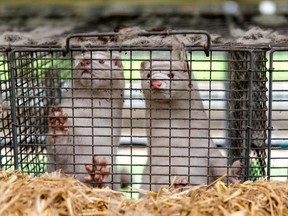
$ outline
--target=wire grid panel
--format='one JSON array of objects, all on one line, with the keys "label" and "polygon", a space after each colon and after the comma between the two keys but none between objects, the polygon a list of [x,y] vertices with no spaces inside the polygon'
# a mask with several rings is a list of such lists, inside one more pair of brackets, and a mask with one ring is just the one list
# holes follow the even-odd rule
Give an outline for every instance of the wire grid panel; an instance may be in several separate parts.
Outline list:
[{"label": "wire grid panel", "polygon": [[[12,159],[7,161],[5,157],[2,158],[2,165],[4,169],[10,168],[20,169],[24,172],[36,174],[46,172],[46,158],[44,155],[45,146],[48,129],[48,120],[49,106],[52,100],[57,100],[51,97],[51,92],[60,90],[60,86],[53,80],[56,68],[53,64],[60,54],[56,52],[52,54],[48,52],[26,51],[16,51],[10,53],[9,72],[5,72],[4,76],[9,75],[7,85],[2,86],[2,96],[5,91],[9,92],[4,96],[7,103],[7,118],[9,125],[2,124],[3,128],[6,133],[1,136],[2,140],[3,151],[10,152]],[[62,59],[58,66],[63,65]]]},{"label": "wire grid panel", "polygon": [[[9,147],[20,168],[28,173],[41,173],[46,171],[46,159],[49,172],[62,167],[66,173],[74,174],[83,182],[85,177],[97,186],[110,186],[115,189],[132,184],[133,188],[141,187],[145,189],[156,190],[161,186],[169,186],[177,175],[176,185],[188,182],[192,184],[207,183],[228,172],[231,165],[227,159],[227,147],[232,139],[229,135],[229,122],[236,119],[229,119],[228,98],[231,72],[229,65],[231,61],[243,64],[243,60],[229,59],[229,49],[211,50],[208,58],[201,49],[191,49],[186,55],[187,61],[171,60],[171,48],[154,48],[144,49],[140,47],[125,50],[121,46],[121,52],[117,49],[89,49],[82,53],[80,49],[72,49],[67,57],[63,57],[61,50],[46,49],[14,51],[11,66],[12,76],[9,80],[12,94],[8,97],[12,101],[9,121],[14,122],[8,129],[11,139],[4,142],[5,149]],[[251,52],[247,51],[248,59],[244,61],[247,66],[235,72],[251,74],[251,70],[255,70]],[[249,145],[236,147],[243,152],[237,156],[245,166],[249,165]],[[246,123],[253,120],[246,107],[241,112],[247,113],[240,118]],[[239,179],[244,180],[249,177],[249,166]],[[246,134],[243,138],[246,143],[251,143],[253,137]],[[244,99],[247,106],[254,98],[252,94]],[[90,174],[85,168],[90,164],[92,170]],[[250,128],[239,128],[247,134]],[[252,83],[248,84],[246,91],[250,91]],[[10,165],[6,160],[2,159],[2,164]],[[12,149],[17,149],[16,158]]]},{"label": "wire grid panel", "polygon": [[[266,84],[267,80],[266,57],[266,51],[258,50],[255,49],[253,52],[238,50],[237,49],[229,51],[229,82],[228,107],[229,131],[228,135],[229,139],[229,157],[232,161],[240,157],[245,158],[247,167],[247,169],[243,170],[243,175],[247,175],[246,179],[255,180],[262,176],[265,176],[265,170],[266,166],[265,161],[266,157],[267,121],[266,110],[267,112],[267,91]],[[251,172],[249,164],[250,162],[257,165]],[[251,156],[253,159],[250,161]],[[242,150],[247,149],[247,151]]]},{"label": "wire grid panel", "polygon": [[4,147],[6,143],[10,143],[11,146],[12,144],[12,126],[11,109],[9,109],[11,92],[11,81],[8,72],[9,71],[8,52],[0,50],[0,67],[1,97],[0,99],[1,105],[0,109],[1,113],[0,139],[0,146],[1,152],[0,163],[0,167],[3,167],[4,164],[9,164],[13,165],[13,149]]},{"label": "wire grid panel", "polygon": [[267,141],[268,143],[267,174],[269,179],[286,181],[288,176],[288,171],[287,167],[288,163],[287,156],[288,137],[287,133],[288,127],[287,107],[288,97],[288,89],[287,85],[288,79],[288,72],[287,68],[288,56],[288,49],[282,48],[274,48],[269,54],[270,64],[268,65],[269,71],[269,81],[267,86],[268,90],[269,103],[268,118],[268,137]]}]

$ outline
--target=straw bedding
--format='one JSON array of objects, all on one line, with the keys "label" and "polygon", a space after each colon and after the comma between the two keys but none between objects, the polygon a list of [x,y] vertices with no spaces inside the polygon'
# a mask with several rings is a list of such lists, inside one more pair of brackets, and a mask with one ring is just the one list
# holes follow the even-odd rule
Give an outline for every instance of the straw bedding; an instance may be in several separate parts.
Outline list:
[{"label": "straw bedding", "polygon": [[40,177],[34,177],[14,171],[0,171],[0,215],[54,215],[142,215],[194,215],[230,215],[235,216],[250,215],[254,216],[259,215],[288,215],[288,182],[270,182],[264,181],[254,182],[247,182],[226,187],[221,181],[217,181],[210,185],[201,185],[179,189],[167,188],[162,188],[158,193],[150,192],[143,192],[147,195],[139,199],[128,199],[122,193],[111,190],[107,188],[103,189],[90,188],[72,177],[64,176],[60,172],[51,174],[45,174]]}]

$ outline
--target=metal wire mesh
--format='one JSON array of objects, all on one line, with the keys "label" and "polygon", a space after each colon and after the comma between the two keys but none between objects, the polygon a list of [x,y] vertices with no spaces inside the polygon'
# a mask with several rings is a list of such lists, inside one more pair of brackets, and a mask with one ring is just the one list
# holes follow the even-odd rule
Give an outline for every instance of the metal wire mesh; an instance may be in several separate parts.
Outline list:
[{"label": "metal wire mesh", "polygon": [[[29,47],[16,48],[8,54],[3,52],[0,63],[2,106],[6,100],[9,110],[2,113],[1,126],[1,169],[15,167],[29,173],[39,174],[47,171],[46,164],[49,171],[62,168],[68,173],[77,175],[82,182],[88,176],[95,186],[102,186],[102,177],[106,186],[116,187],[131,185],[135,188],[156,189],[159,185],[166,186],[171,185],[176,175],[178,185],[186,184],[186,179],[190,184],[209,183],[213,178],[221,176],[214,170],[221,170],[222,175],[230,171],[233,162],[239,159],[243,164],[240,180],[255,179],[271,175],[273,159],[272,150],[276,141],[286,143],[286,124],[285,90],[282,96],[282,91],[287,79],[285,75],[267,79],[267,71],[273,74],[287,72],[286,68],[282,66],[287,58],[284,51],[273,51],[271,57],[267,60],[267,51],[255,49],[251,50],[246,47],[209,47],[209,52],[201,47],[183,47],[186,57],[185,61],[172,59],[172,47],[122,47],[90,47],[84,50],[77,46],[68,48],[65,57],[61,48]],[[162,84],[155,82],[151,75],[157,70]],[[153,93],[161,87],[156,85],[166,85],[168,89],[159,93]],[[94,172],[89,175],[84,165],[90,165]],[[281,90],[272,86],[272,82],[282,84]],[[275,176],[286,178],[286,174],[276,172]],[[276,132],[271,130],[274,123],[278,127]],[[176,96],[171,100],[172,92],[176,92]],[[274,99],[281,94],[281,99]],[[179,73],[183,74],[176,80]],[[94,85],[99,85],[95,91]],[[271,64],[267,70],[267,63]]]},{"label": "metal wire mesh", "polygon": [[270,51],[269,56],[269,70],[268,83],[268,96],[269,100],[268,107],[268,114],[267,112],[268,119],[267,142],[268,146],[267,155],[267,175],[268,179],[275,180],[287,180],[287,141],[287,106],[287,65],[288,53],[286,48],[275,48]]},{"label": "metal wire mesh", "polygon": [[[1,123],[0,130],[1,136],[0,140],[1,156],[0,166],[6,168],[8,168],[13,165],[13,149],[5,147],[5,144],[10,142],[11,144],[12,136],[12,119],[10,106],[11,86],[11,82],[8,71],[9,71],[8,54],[5,50],[1,50],[0,55],[0,66],[1,88]],[[10,166],[8,165],[6,164],[10,164]]]},{"label": "metal wire mesh", "polygon": [[2,124],[3,130],[6,134],[1,135],[3,151],[5,150],[13,156],[9,163],[4,156],[5,162],[4,168],[11,167],[22,170],[25,172],[37,174],[45,172],[45,167],[46,159],[43,154],[45,149],[46,137],[48,130],[48,122],[49,104],[51,104],[52,98],[51,92],[55,92],[59,91],[61,80],[58,78],[58,83],[54,82],[53,67],[53,56],[58,54],[56,52],[51,55],[46,52],[23,51],[19,51],[10,53],[10,63],[6,62],[7,70],[3,72],[3,76],[1,76],[2,97],[4,105],[8,109],[3,114],[3,119],[8,118],[9,124]]},{"label": "metal wire mesh", "polygon": [[[265,142],[267,138],[266,132],[267,124],[267,118],[266,114],[267,108],[267,93],[266,83],[267,79],[266,74],[266,66],[265,51],[256,51],[252,53],[246,51],[242,52],[236,51],[234,52],[229,52],[229,68],[230,72],[229,97],[228,107],[229,113],[228,117],[229,121],[230,155],[231,153],[232,161],[236,159],[246,160],[246,163],[250,163],[250,153],[256,155],[252,156],[255,160],[251,161],[254,165],[258,164],[258,168],[253,169],[253,173],[248,173],[250,170],[246,170],[249,179],[256,179],[262,176],[265,176],[266,143]],[[252,148],[252,153],[250,152]]]}]

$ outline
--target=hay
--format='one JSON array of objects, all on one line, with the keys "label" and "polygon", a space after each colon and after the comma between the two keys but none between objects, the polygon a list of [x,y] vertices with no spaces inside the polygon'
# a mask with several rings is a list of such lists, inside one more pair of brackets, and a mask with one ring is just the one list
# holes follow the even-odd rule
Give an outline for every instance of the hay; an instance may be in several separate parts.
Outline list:
[{"label": "hay", "polygon": [[0,216],[11,215],[52,215],[99,215],[106,215],[108,208],[114,208],[115,203],[118,205],[124,199],[124,195],[120,192],[113,191],[109,189],[101,189],[91,188],[71,177],[63,177],[60,172],[51,174],[45,174],[40,177],[33,177],[13,171],[0,171]]},{"label": "hay", "polygon": [[171,188],[162,188],[158,193],[152,192],[145,192],[146,196],[137,200],[133,199],[128,199],[120,192],[113,191],[107,188],[103,189],[90,188],[72,177],[67,177],[60,173],[46,174],[40,177],[33,177],[13,171],[0,171],[0,215],[105,215],[191,215],[195,216],[200,215],[228,215],[239,216],[250,215],[254,216],[263,215],[288,215],[288,182],[270,182],[264,181],[254,182],[246,182],[242,184],[237,184],[226,187],[221,181],[217,181],[211,185],[201,185],[176,189]]},{"label": "hay", "polygon": [[[247,182],[243,184],[237,184],[227,187],[221,182],[219,181],[211,187],[207,187],[206,184],[188,188],[183,191],[171,191],[164,189],[158,193],[150,193],[150,197],[141,199],[131,205],[128,200],[124,202],[122,210],[126,212],[136,211],[144,211],[153,212],[153,215],[215,215],[220,216],[233,215],[238,216],[247,215],[251,216],[266,215],[288,215],[288,198],[287,194],[288,190],[288,183],[278,182],[268,182],[264,181],[255,183],[251,182]],[[125,202],[129,203],[124,206]]]}]

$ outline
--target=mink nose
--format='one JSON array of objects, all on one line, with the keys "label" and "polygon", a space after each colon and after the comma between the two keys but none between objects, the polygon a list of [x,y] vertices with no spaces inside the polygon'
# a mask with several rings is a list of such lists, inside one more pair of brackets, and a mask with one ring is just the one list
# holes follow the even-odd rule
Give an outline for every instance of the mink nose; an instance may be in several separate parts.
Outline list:
[{"label": "mink nose", "polygon": [[157,80],[153,80],[152,79],[151,84],[152,89],[157,89],[161,87],[162,83],[161,81]]},{"label": "mink nose", "polygon": [[81,67],[87,68],[85,67],[87,67],[91,64],[91,60],[86,59],[82,59],[80,63]]}]

